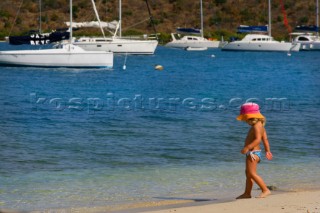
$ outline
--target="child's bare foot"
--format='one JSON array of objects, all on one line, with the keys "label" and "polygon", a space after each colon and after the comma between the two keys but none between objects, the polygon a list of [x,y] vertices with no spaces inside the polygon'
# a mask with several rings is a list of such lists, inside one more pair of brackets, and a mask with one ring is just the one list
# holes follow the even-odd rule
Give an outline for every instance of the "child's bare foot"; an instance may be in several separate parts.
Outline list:
[{"label": "child's bare foot", "polygon": [[272,191],[268,190],[263,192],[258,196],[255,198],[265,198],[272,193],[270,192]]},{"label": "child's bare foot", "polygon": [[239,196],[235,199],[247,199],[251,198],[251,195],[245,194],[243,194]]}]

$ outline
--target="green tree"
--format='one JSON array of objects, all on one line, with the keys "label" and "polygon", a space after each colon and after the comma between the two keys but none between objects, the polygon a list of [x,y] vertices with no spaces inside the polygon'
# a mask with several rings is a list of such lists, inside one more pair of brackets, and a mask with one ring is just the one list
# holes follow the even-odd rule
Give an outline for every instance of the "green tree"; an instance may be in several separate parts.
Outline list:
[{"label": "green tree", "polygon": [[299,19],[299,23],[303,24],[307,24],[309,20],[310,19],[306,16],[303,17]]},{"label": "green tree", "polygon": [[216,4],[223,4],[227,2],[227,0],[214,0]]}]

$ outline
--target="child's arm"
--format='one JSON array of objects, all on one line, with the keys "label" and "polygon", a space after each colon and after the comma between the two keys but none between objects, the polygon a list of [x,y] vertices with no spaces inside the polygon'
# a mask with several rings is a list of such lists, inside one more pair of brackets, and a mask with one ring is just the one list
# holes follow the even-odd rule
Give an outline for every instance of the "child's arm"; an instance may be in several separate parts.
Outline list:
[{"label": "child's arm", "polygon": [[272,160],[273,156],[270,150],[270,146],[268,140],[266,131],[264,131],[264,133],[262,137],[263,144],[265,149],[266,154],[266,158],[269,160]]}]

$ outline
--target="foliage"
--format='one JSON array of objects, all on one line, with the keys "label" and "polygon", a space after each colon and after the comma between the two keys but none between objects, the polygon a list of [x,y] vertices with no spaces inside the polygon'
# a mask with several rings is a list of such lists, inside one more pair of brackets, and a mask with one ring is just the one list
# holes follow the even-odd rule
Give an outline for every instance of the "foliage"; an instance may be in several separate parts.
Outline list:
[{"label": "foliage", "polygon": [[143,32],[137,30],[131,29],[132,30],[127,30],[123,32],[122,33],[123,36],[132,36],[130,35],[134,36],[138,36],[143,35]]},{"label": "foliage", "polygon": [[169,42],[170,42],[171,38],[171,35],[167,33],[160,33],[160,35],[158,35],[159,43],[160,44],[165,44]]},{"label": "foliage", "polygon": [[59,19],[58,15],[54,13],[54,14],[51,15],[51,21],[54,21],[55,22]]},{"label": "foliage", "polygon": [[216,4],[223,4],[227,2],[227,0],[214,0]]},{"label": "foliage", "polygon": [[9,18],[7,17],[10,17],[10,13],[9,12],[4,10],[0,10],[0,16],[1,18],[5,17]]},{"label": "foliage", "polygon": [[[268,5],[266,0],[203,0],[204,24],[204,29],[208,36],[219,38],[221,33],[226,35],[234,34],[238,25],[242,24],[261,25],[268,24]],[[191,27],[200,26],[200,21],[199,0],[150,0],[149,2],[154,23],[163,40],[170,40],[170,33],[178,27]],[[8,32],[12,28],[14,34],[20,34],[27,29],[33,28],[39,25],[39,9],[38,0],[24,1],[19,14],[20,0],[1,0],[0,17],[0,32]],[[154,33],[153,28],[148,19],[149,14],[144,0],[123,0],[122,15],[122,29],[128,29],[124,32],[126,35],[147,34]],[[69,21],[69,1],[63,0],[42,0],[42,13],[41,18],[43,26],[43,30],[49,31],[53,29],[65,27],[64,22]],[[315,1],[310,1],[307,3],[303,0],[285,0],[284,4],[288,17],[288,21],[292,28],[299,24],[315,25]],[[118,19],[118,0],[95,0],[98,11],[102,21],[112,21]],[[73,1],[73,16],[76,21],[95,21],[96,19],[90,1],[86,0]],[[272,33],[274,37],[282,37],[287,35],[287,31],[283,24],[283,16],[279,1],[272,1],[272,13],[273,31]],[[84,35],[89,34],[94,34],[94,32],[87,29],[76,33],[78,36],[80,32]],[[2,35],[0,39],[4,39]]]},{"label": "foliage", "polygon": [[76,18],[78,17],[79,10],[79,7],[78,6],[74,6],[72,7],[73,17]]},{"label": "foliage", "polygon": [[305,17],[301,17],[299,20],[300,23],[303,24],[307,24],[309,19],[307,16],[303,16]]}]

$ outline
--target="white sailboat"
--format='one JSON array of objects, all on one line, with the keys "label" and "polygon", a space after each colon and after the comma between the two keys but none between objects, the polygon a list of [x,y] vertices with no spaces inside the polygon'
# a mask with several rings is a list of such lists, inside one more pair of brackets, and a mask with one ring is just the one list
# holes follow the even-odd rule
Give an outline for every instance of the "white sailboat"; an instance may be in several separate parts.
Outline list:
[{"label": "white sailboat", "polygon": [[98,67],[102,67],[113,68],[113,52],[91,51],[86,51],[81,48],[76,46],[72,44],[72,0],[70,0],[70,21],[71,25],[70,30],[70,38],[69,43],[60,45],[55,49],[29,50],[2,51],[0,51],[0,64],[4,65],[21,66],[51,67],[73,67],[77,68]]},{"label": "white sailboat", "polygon": [[272,36],[271,35],[271,1],[269,0],[268,3],[269,10],[268,15],[269,13],[268,35],[256,34],[249,34],[245,36],[242,40],[238,41],[233,41],[228,43],[221,48],[222,50],[227,51],[283,51],[287,52],[294,51],[299,51],[300,47],[300,44],[296,43],[287,42],[281,41],[281,42],[274,40]]},{"label": "white sailboat", "polygon": [[313,50],[318,51],[320,50],[320,46],[319,27],[319,1],[317,0],[316,3],[316,26],[314,30],[312,31],[316,31],[316,35],[315,35],[311,33],[291,33],[291,35],[296,36],[294,39],[294,43],[300,43],[301,45],[300,50]]},{"label": "white sailboat", "polygon": [[186,35],[181,38],[176,39],[176,36],[180,36],[175,33],[171,33],[172,41],[167,43],[165,46],[167,47],[176,48],[182,48],[187,49],[188,47],[193,48],[201,49],[205,50],[205,48],[218,48],[220,44],[220,42],[218,41],[214,41],[204,38],[203,16],[203,11],[202,0],[200,0],[200,15],[201,23],[200,36],[190,35]]},{"label": "white sailboat", "polygon": [[[74,44],[86,50],[105,51],[110,51],[115,53],[130,54],[154,54],[155,51],[158,44],[158,40],[151,40],[143,39],[145,40],[133,39],[128,39],[122,38],[122,12],[121,7],[122,9],[122,4],[121,0],[119,0],[119,21],[118,26],[114,33],[114,37],[106,38],[103,31],[103,37],[81,37],[76,40]],[[117,31],[119,31],[119,36],[117,36]],[[97,19],[98,17],[97,11],[96,13]]]},{"label": "white sailboat", "polygon": [[109,51],[113,52],[117,54],[129,54],[146,55],[150,55],[154,54],[155,51],[158,44],[158,40],[142,40],[126,39],[118,37],[107,38],[95,37],[79,37],[81,38],[75,40],[74,44],[86,50],[93,51]]}]

